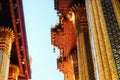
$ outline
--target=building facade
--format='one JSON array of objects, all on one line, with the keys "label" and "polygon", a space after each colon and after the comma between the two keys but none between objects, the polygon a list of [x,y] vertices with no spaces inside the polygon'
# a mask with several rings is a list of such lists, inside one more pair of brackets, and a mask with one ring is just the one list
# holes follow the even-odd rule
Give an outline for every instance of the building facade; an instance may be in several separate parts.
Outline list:
[{"label": "building facade", "polygon": [[29,58],[27,42],[26,35],[24,20],[23,8],[22,4],[22,0],[0,0],[0,80],[27,80],[31,79],[31,71]]},{"label": "building facade", "polygon": [[57,67],[64,75],[64,80],[120,80],[120,0],[54,0],[55,10],[57,10],[57,13],[59,18],[59,22],[55,26],[51,28],[51,41],[52,45],[60,49],[60,54],[57,59]]}]

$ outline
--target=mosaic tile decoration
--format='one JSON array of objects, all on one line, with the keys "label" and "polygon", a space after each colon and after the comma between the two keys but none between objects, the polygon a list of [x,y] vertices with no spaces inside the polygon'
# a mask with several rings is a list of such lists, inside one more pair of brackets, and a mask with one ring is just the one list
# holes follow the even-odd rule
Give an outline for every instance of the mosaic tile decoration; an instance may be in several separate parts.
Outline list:
[{"label": "mosaic tile decoration", "polygon": [[111,44],[113,54],[116,66],[117,71],[119,78],[119,80],[120,80],[120,30],[117,22],[116,17],[114,13],[113,7],[111,1],[112,0],[101,0],[102,7],[105,19],[108,33]]}]

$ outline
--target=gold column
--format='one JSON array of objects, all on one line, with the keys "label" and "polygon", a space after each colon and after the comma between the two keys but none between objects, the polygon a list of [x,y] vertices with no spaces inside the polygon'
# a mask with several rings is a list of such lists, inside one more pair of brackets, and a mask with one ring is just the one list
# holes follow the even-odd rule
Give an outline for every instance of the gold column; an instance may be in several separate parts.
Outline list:
[{"label": "gold column", "polygon": [[12,30],[7,28],[0,28],[0,80],[8,80],[8,75],[9,67],[10,57],[10,53],[12,45],[12,43],[14,40],[14,34]]},{"label": "gold column", "polygon": [[96,80],[105,80],[105,76],[103,63],[102,60],[101,52],[100,48],[101,50],[100,44],[100,40],[99,40],[101,37],[99,34],[97,27],[99,27],[96,21],[97,19],[96,20],[96,15],[94,9],[96,4],[93,2],[96,0],[86,0],[87,9],[88,17],[89,28],[91,36],[89,37],[91,37],[91,41],[92,45],[90,46],[94,49],[92,50],[94,61],[93,60],[94,64],[95,70],[96,75],[95,73],[96,77]]},{"label": "gold column", "polygon": [[14,65],[10,65],[9,68],[9,80],[18,80],[19,70],[19,68],[18,67]]},{"label": "gold column", "polygon": [[[114,60],[112,51],[109,38],[107,30],[105,21],[103,13],[101,4],[100,0],[97,0],[96,3],[98,8],[99,18],[101,26],[102,33],[103,37],[104,45],[106,47],[104,47],[106,51],[104,54],[102,54],[104,57],[106,52],[107,59],[108,63],[107,61],[108,67],[107,66],[105,67],[109,68],[109,74],[111,75],[108,75],[112,77],[108,80],[112,79],[113,80],[118,80],[117,71],[116,73],[116,68]],[[106,73],[106,72],[105,71],[105,73]]]},{"label": "gold column", "polygon": [[[77,47],[78,47],[78,67],[79,67],[79,80],[89,80],[89,77],[88,77],[88,65],[87,65],[87,60],[86,60],[86,51],[85,51],[85,44],[84,43],[86,43],[84,42],[84,26],[80,26],[79,29],[77,30]],[[81,28],[81,29],[80,28]],[[80,30],[79,30],[80,29]]]},{"label": "gold column", "polygon": [[95,18],[96,28],[98,35],[98,39],[100,51],[101,59],[102,57],[103,68],[105,76],[105,79],[107,80],[111,80],[110,70],[108,62],[107,53],[106,52],[104,39],[103,34],[101,27],[102,27],[100,21],[100,17],[102,17],[98,15],[100,15],[99,12],[100,14],[100,10],[98,11],[99,8],[97,8],[101,6],[98,6],[97,1],[99,0],[93,0],[92,2],[94,14]]},{"label": "gold column", "polygon": [[[96,57],[97,62],[96,62],[98,66],[98,70],[97,71],[97,67],[95,67],[95,71],[99,74],[96,77],[97,80],[118,80],[115,66],[114,59],[112,53],[112,51],[109,39],[108,34],[106,27],[106,25],[103,13],[101,4],[100,0],[88,0],[87,2],[86,0],[86,5],[88,5],[87,9],[88,11],[88,13],[89,17],[88,15],[90,29],[90,33],[91,33],[94,39],[95,51],[94,53],[96,54],[92,57]],[[96,66],[96,64],[94,65]]]}]

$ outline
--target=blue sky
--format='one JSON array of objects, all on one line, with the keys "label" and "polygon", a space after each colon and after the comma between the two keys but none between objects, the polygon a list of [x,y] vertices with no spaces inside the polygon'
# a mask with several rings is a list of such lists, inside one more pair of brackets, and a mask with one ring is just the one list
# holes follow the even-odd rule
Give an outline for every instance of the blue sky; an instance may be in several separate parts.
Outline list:
[{"label": "blue sky", "polygon": [[58,55],[58,51],[55,53],[53,53],[53,46],[51,45],[50,28],[51,26],[55,25],[55,24],[58,20],[57,14],[55,10],[54,9],[54,0],[23,0],[24,13],[25,23],[27,35],[28,44],[29,52],[30,56],[32,56],[32,62],[31,66],[32,70],[32,80],[64,80],[63,77],[63,75],[57,70],[56,59]]}]

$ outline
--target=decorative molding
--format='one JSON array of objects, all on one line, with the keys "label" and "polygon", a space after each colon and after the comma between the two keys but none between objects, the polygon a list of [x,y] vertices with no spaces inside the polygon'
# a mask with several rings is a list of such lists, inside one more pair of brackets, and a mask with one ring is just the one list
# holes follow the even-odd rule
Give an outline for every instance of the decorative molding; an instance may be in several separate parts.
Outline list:
[{"label": "decorative molding", "polygon": [[12,30],[8,28],[0,27],[0,50],[2,50],[4,54],[5,51],[6,55],[9,55],[10,57],[11,46],[12,48],[12,42],[13,42],[15,37],[13,36],[15,36]]},{"label": "decorative molding", "polygon": [[87,31],[88,29],[88,23],[85,22],[84,24],[82,21],[82,24],[79,20],[76,24],[76,29],[78,33],[81,32]]}]

